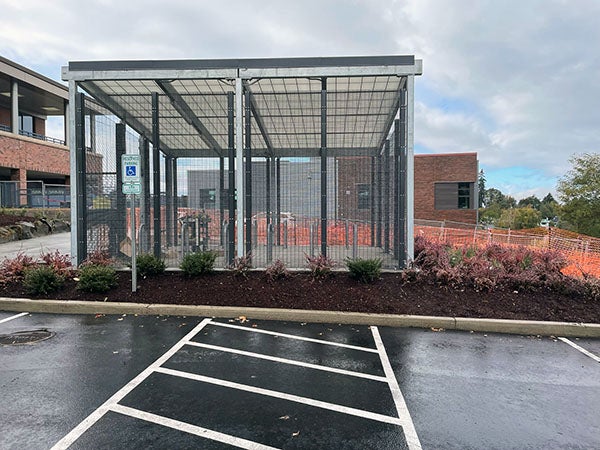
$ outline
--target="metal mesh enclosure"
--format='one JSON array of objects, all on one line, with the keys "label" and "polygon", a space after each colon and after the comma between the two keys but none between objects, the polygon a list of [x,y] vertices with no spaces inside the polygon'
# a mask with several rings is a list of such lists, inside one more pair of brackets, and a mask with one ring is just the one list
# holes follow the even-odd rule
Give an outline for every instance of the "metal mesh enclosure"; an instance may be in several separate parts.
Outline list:
[{"label": "metal mesh enclosure", "polygon": [[[185,253],[208,250],[217,252],[217,266],[226,267],[237,257],[251,255],[253,267],[266,267],[279,258],[290,268],[305,268],[307,256],[325,255],[342,265],[347,258],[382,258],[385,268],[402,268],[411,255],[407,243],[412,208],[409,176],[412,153],[412,123],[406,113],[412,111],[412,78],[420,72],[420,64],[411,57],[368,57],[303,60],[255,60],[71,63],[66,73],[72,89],[85,91],[89,96],[82,108],[72,108],[76,127],[75,152],[78,158],[77,199],[77,260],[98,249],[128,263],[133,237],[141,250],[165,258],[169,266],[178,266]],[[139,154],[141,159],[141,191],[136,196],[122,194],[121,156]],[[135,211],[136,235],[129,232],[131,207]]]}]

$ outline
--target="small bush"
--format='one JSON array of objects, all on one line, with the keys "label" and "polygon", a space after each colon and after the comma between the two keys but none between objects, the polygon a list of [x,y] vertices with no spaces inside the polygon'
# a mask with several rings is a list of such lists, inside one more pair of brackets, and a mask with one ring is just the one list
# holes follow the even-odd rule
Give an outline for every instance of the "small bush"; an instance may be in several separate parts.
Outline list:
[{"label": "small bush", "polygon": [[180,266],[180,267],[186,276],[199,276],[197,275],[213,272],[214,264],[217,254],[211,251],[203,251],[201,252],[192,253],[185,255]]},{"label": "small bush", "polygon": [[228,265],[228,269],[232,271],[237,275],[241,275],[246,276],[246,273],[252,268],[252,264],[251,253],[243,256],[234,258],[232,264]]},{"label": "small bush", "polygon": [[6,257],[0,266],[0,276],[3,282],[17,282],[22,281],[25,273],[29,269],[36,265],[33,258],[22,253],[18,253],[15,258],[9,259]]},{"label": "small bush", "polygon": [[351,278],[355,279],[365,284],[370,283],[378,279],[381,276],[382,258],[367,259],[357,258],[355,259],[350,259],[346,260],[346,265],[349,271]]},{"label": "small bush", "polygon": [[23,280],[23,285],[28,293],[34,295],[43,295],[57,290],[64,285],[64,277],[54,269],[52,267],[44,265],[30,268],[26,270]]},{"label": "small bush", "polygon": [[329,276],[336,264],[335,261],[328,257],[321,254],[318,256],[314,257],[307,255],[305,255],[307,261],[307,265],[309,270],[314,278],[319,278]]},{"label": "small bush", "polygon": [[286,266],[284,262],[277,258],[271,265],[266,268],[265,273],[271,280],[284,278],[289,276],[289,271]]},{"label": "small bush", "polygon": [[164,273],[166,268],[165,261],[157,257],[152,254],[140,254],[136,259],[136,264],[138,275],[142,277],[150,277],[159,275]]},{"label": "small bush", "polygon": [[84,261],[81,265],[82,267],[87,265],[102,266],[111,266],[114,264],[114,260],[109,256],[108,252],[100,250],[96,250],[88,254],[87,258]]},{"label": "small bush", "polygon": [[96,293],[102,293],[106,292],[117,285],[117,277],[115,269],[109,266],[89,264],[80,268],[79,275],[79,282],[77,288],[85,292]]},{"label": "small bush", "polygon": [[66,277],[70,275],[73,269],[70,257],[68,254],[61,254],[57,249],[54,253],[50,252],[41,254],[41,259],[58,274],[64,277]]}]

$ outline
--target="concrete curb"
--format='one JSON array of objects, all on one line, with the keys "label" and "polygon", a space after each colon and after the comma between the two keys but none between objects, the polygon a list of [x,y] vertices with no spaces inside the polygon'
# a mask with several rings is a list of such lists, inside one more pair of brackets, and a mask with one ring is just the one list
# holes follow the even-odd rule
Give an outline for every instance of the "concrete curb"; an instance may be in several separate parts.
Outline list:
[{"label": "concrete curb", "polygon": [[47,313],[78,314],[129,314],[152,315],[177,315],[227,318],[245,316],[250,319],[274,320],[325,323],[335,323],[397,327],[438,328],[453,330],[503,333],[512,334],[575,337],[600,337],[600,324],[564,322],[553,322],[497,319],[480,319],[428,316],[400,315],[349,312],[241,307],[174,305],[113,302],[98,302],[20,299],[0,297],[0,310],[9,311]]}]

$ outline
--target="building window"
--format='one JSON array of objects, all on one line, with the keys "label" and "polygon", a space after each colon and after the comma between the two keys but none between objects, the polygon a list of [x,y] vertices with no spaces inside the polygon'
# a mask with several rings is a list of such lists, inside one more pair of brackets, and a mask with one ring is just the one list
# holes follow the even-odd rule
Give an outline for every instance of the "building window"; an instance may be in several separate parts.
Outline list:
[{"label": "building window", "polygon": [[34,127],[34,120],[32,116],[28,115],[19,115],[19,130],[22,131],[29,133],[33,133],[35,132]]},{"label": "building window", "polygon": [[458,209],[470,209],[471,201],[471,187],[472,183],[466,183],[458,183]]},{"label": "building window", "polygon": [[468,182],[461,182],[457,183],[435,183],[434,194],[435,210],[472,209],[474,183]]},{"label": "building window", "polygon": [[357,184],[357,202],[359,210],[370,209],[370,184]]}]

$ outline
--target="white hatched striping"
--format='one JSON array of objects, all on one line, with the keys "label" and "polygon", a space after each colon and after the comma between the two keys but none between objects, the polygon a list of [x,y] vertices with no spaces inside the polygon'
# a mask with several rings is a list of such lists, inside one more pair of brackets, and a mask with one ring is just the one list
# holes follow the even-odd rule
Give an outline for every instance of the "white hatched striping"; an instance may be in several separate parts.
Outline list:
[{"label": "white hatched striping", "polygon": [[70,432],[54,445],[51,450],[62,450],[66,449],[72,444],[85,432],[101,418],[108,411],[141,383],[174,354],[178,351],[195,335],[210,322],[210,319],[205,319],[171,348],[126,385],[118,391],[93,412]]},{"label": "white hatched striping", "polygon": [[239,448],[254,450],[276,450],[276,448],[215,431],[187,423],[143,411],[118,404],[110,406],[110,410],[121,414],[184,432],[205,438],[235,446]]},{"label": "white hatched striping", "polygon": [[412,450],[421,450],[422,448],[411,417],[404,398],[392,368],[380,335],[377,327],[371,325],[371,330],[377,347],[379,351],[381,362],[389,384],[392,396],[398,413],[400,424],[403,429],[409,449]]},{"label": "white hatched striping", "polygon": [[330,372],[362,378],[383,382],[387,382],[387,378],[375,375],[352,371],[331,367],[294,360],[267,355],[224,347],[191,341],[186,345],[189,345],[199,347],[218,351],[242,355],[260,359],[268,360],[276,362]]},{"label": "white hatched striping", "polygon": [[563,337],[559,337],[558,339],[576,349],[587,356],[600,363],[600,357],[599,357],[580,346],[576,344],[568,339]]},{"label": "white hatched striping", "polygon": [[28,312],[23,312],[13,316],[0,320],[0,324],[25,316],[29,314]]},{"label": "white hatched striping", "polygon": [[399,418],[393,417],[349,407],[285,393],[256,387],[186,372],[161,367],[156,369],[157,372],[169,375],[207,383],[272,397],[304,404],[359,417],[396,425],[403,425]]},{"label": "white hatched striping", "polygon": [[211,321],[210,325],[236,329],[251,332],[266,334],[281,337],[316,343],[334,346],[373,353],[378,353],[378,350],[372,348],[357,346],[318,339],[310,338],[289,334],[281,333],[265,330],[218,322]]}]

